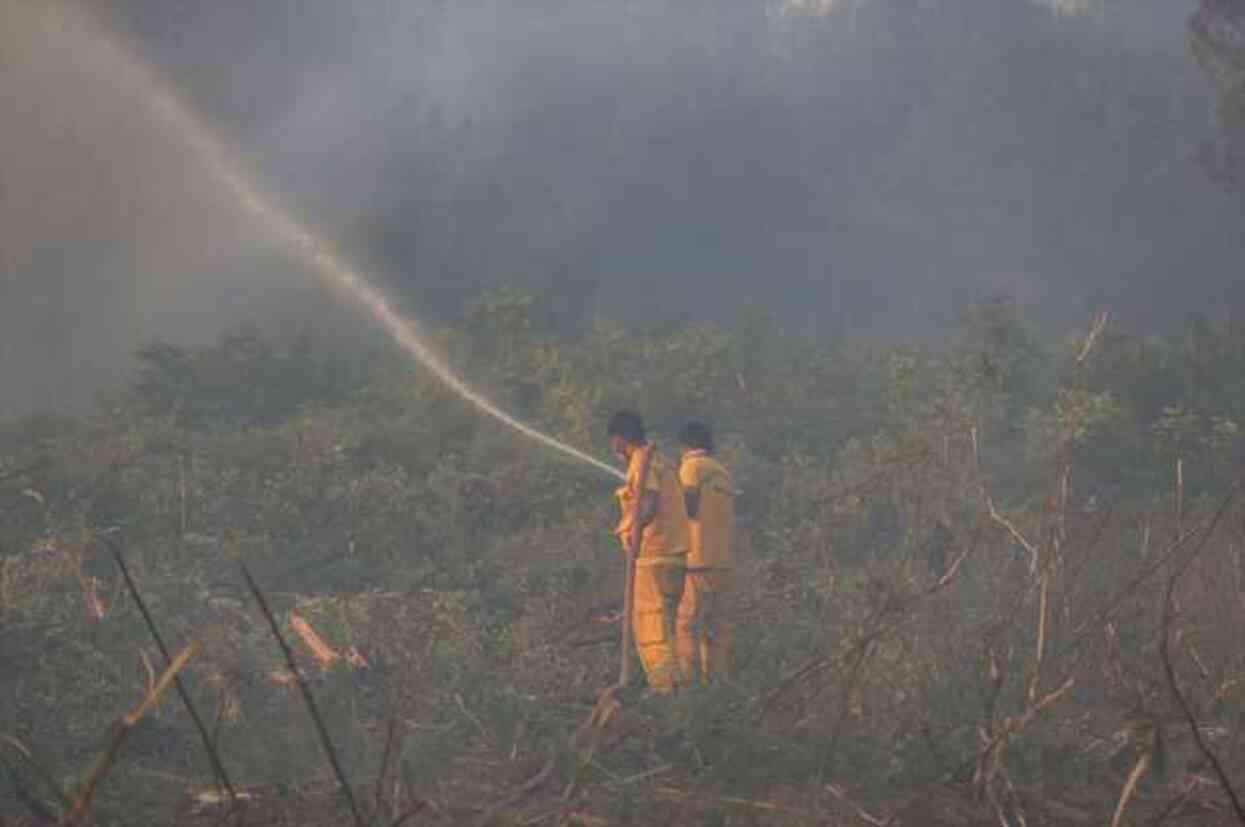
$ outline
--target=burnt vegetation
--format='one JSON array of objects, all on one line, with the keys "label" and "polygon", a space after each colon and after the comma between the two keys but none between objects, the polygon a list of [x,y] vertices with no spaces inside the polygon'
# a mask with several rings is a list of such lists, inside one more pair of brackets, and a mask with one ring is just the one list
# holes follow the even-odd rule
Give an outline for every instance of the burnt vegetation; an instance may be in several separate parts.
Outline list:
[{"label": "burnt vegetation", "polygon": [[532,447],[480,417],[384,345],[343,354],[310,338],[284,343],[244,329],[204,348],[145,346],[129,385],[103,397],[89,417],[36,416],[5,423],[0,434],[0,818],[4,823],[199,824],[759,824],[974,825],[1240,823],[1245,764],[1241,719],[1245,672],[1237,631],[1245,620],[1245,506],[1239,487],[1245,420],[1245,326],[1192,319],[1179,336],[1137,336],[1099,315],[1066,341],[1042,339],[1008,300],[968,307],[956,340],[943,348],[830,346],[792,336],[754,316],[732,327],[623,328],[604,322],[573,336],[542,325],[530,295],[504,291],[481,298],[463,325],[438,331],[439,346],[501,404],[576,446],[598,451],[604,417],[621,403],[644,409],[665,445],[687,416],[710,417],[739,485],[741,592],[735,672],[729,684],[664,701],[633,696],[594,710],[598,691],[615,681],[622,566],[610,529],[612,481]]}]

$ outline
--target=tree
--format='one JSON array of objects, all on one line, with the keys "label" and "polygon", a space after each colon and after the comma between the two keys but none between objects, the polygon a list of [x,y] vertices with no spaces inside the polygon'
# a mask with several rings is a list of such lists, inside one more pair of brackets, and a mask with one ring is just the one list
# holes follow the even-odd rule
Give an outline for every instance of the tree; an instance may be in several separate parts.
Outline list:
[{"label": "tree", "polygon": [[1214,175],[1237,187],[1245,185],[1245,6],[1236,0],[1202,0],[1199,9],[1190,16],[1188,24],[1191,52],[1214,86],[1217,97],[1216,114],[1220,129],[1219,139],[1205,149],[1202,160]]}]

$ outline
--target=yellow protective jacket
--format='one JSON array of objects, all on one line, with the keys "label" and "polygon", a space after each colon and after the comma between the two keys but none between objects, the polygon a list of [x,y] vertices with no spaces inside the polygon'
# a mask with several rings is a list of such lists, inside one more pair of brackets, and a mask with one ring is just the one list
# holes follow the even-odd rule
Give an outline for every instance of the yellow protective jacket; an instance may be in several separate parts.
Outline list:
[{"label": "yellow protective jacket", "polygon": [[689,519],[689,534],[690,544],[687,564],[691,569],[710,568],[729,568],[733,566],[734,505],[735,494],[730,474],[720,462],[702,450],[684,452],[679,471],[681,487],[697,493],[699,502],[696,519]]},{"label": "yellow protective jacket", "polygon": [[[650,687],[660,692],[669,692],[686,682],[676,650],[676,627],[678,606],[683,595],[685,563],[690,541],[685,503],[676,471],[665,458],[649,444],[631,454],[625,484],[616,491],[620,507],[620,520],[615,530],[624,545],[628,542],[637,517],[642,491],[649,491],[657,494],[657,507],[653,519],[643,527],[635,562],[632,625],[635,645]],[[652,452],[642,489],[639,475],[646,452]]]},{"label": "yellow protective jacket", "polygon": [[616,492],[620,508],[620,520],[614,532],[626,543],[637,516],[640,498],[639,474],[644,452],[651,451],[652,455],[644,484],[645,490],[655,492],[658,496],[657,510],[653,519],[643,528],[637,558],[685,557],[690,547],[689,522],[679,480],[673,467],[655,447],[650,444],[633,452],[630,458],[625,483]]}]

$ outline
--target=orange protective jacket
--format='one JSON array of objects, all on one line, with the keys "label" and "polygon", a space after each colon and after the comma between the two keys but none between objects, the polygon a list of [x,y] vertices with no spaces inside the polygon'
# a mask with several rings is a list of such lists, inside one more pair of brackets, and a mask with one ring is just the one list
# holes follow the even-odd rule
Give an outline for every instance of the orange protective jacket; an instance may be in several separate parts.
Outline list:
[{"label": "orange protective jacket", "polygon": [[686,556],[690,548],[690,534],[687,514],[680,483],[672,465],[655,447],[650,444],[631,453],[625,483],[616,492],[620,509],[620,519],[615,532],[625,544],[636,519],[640,501],[640,484],[639,475],[644,451],[651,451],[652,455],[644,484],[644,490],[656,493],[658,498],[656,514],[642,530],[640,547],[636,552],[638,558]]}]

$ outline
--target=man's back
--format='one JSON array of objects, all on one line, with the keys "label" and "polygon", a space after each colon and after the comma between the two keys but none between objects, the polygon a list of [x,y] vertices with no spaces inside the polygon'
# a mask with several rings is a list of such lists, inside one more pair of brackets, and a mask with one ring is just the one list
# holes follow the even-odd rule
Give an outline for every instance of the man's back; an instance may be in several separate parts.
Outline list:
[{"label": "man's back", "polygon": [[679,471],[680,480],[684,489],[696,491],[698,504],[696,517],[690,521],[690,550],[687,565],[694,568],[728,568],[733,565],[734,491],[730,474],[719,461],[704,451],[695,450],[685,453]]},{"label": "man's back", "polygon": [[[642,530],[638,557],[650,557],[687,554],[690,546],[688,518],[677,475],[668,460],[654,447],[650,446],[644,450],[652,451],[644,489],[657,494],[657,509],[653,518]],[[624,521],[619,527],[620,534],[624,531],[629,520],[634,518],[635,504],[639,498],[639,485],[638,476],[643,451],[637,451],[630,461],[626,483],[619,491]]]}]

